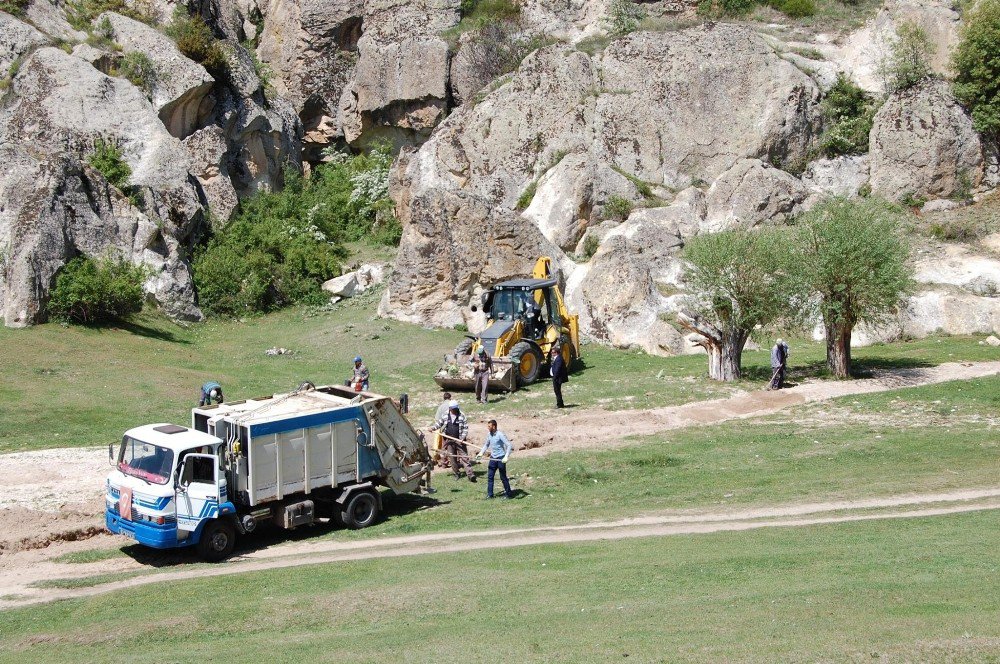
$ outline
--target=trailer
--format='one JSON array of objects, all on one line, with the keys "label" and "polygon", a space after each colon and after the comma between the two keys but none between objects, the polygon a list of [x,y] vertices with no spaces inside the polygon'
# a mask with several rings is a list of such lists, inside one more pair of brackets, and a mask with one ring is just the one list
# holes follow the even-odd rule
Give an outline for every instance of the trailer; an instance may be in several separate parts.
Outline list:
[{"label": "trailer", "polygon": [[111,532],[131,537],[141,544],[155,548],[196,547],[203,559],[217,561],[231,555],[237,538],[254,533],[264,523],[288,530],[329,518],[349,528],[363,528],[376,522],[382,509],[382,486],[397,494],[414,491],[430,478],[431,458],[423,439],[390,398],[367,392],[358,393],[343,386],[304,386],[293,392],[193,409],[191,427],[159,423],[127,430],[119,446],[109,445],[109,460],[114,468],[107,478],[106,525]]}]

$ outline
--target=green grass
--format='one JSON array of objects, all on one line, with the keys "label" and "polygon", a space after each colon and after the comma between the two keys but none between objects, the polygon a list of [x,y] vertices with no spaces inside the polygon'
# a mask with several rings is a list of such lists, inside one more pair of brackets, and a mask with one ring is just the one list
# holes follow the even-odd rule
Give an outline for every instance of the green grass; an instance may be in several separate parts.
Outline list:
[{"label": "green grass", "polygon": [[[126,429],[154,421],[188,422],[202,383],[211,379],[221,382],[230,401],[290,390],[306,379],[318,384],[340,382],[349,376],[353,356],[362,354],[372,372],[372,389],[389,395],[410,394],[414,423],[427,423],[442,394],[432,378],[442,359],[462,339],[461,331],[431,330],[378,317],[375,313],[379,292],[371,292],[327,310],[296,308],[240,321],[219,320],[183,327],[148,312],[119,327],[85,327],[48,324],[25,329],[0,328],[0,342],[7,356],[0,370],[0,452],[68,446],[101,445],[117,441]],[[745,382],[729,386],[706,379],[707,363],[704,355],[666,358],[585,343],[582,359],[563,390],[570,404],[611,409],[649,408],[731,395],[737,388],[756,389],[770,376],[767,350],[744,353]],[[858,371],[891,366],[928,366],[942,362],[996,359],[1000,351],[978,343],[980,337],[943,337],[857,349],[854,353]],[[488,407],[474,404],[470,394],[459,396],[471,416],[554,412],[550,384],[543,382],[509,395],[499,395]],[[823,374],[824,344],[793,341],[790,363],[792,380]],[[269,357],[263,351],[274,346],[292,349],[295,354]]]},{"label": "green grass", "polygon": [[111,549],[94,549],[78,551],[60,555],[51,559],[51,562],[58,563],[83,564],[96,562],[118,558],[124,558],[129,555],[120,548],[113,548]]},{"label": "green grass", "polygon": [[[992,535],[1000,526],[1000,514],[994,511],[941,517],[523,548],[341,563],[171,583],[0,613],[0,628],[5,644],[0,661],[145,661],[151,651],[162,661],[201,661],[224,652],[268,652],[271,661],[328,661],[383,662],[389,656],[403,662],[452,661],[495,662],[499,652],[510,661],[591,662],[626,661],[883,661],[995,661],[1000,651],[1000,559]],[[130,629],[121,629],[121,616],[131,616]]]},{"label": "green grass", "polygon": [[129,578],[143,574],[142,572],[131,571],[120,573],[107,573],[81,577],[59,578],[44,579],[31,584],[32,587],[45,589],[46,588],[69,589],[87,588],[123,580]]}]

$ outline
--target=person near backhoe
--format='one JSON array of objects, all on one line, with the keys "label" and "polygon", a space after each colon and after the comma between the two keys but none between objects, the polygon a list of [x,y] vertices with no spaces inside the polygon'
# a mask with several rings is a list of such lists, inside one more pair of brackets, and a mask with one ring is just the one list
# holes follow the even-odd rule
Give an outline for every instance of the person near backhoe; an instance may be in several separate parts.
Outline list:
[{"label": "person near backhoe", "polygon": [[506,465],[512,450],[512,444],[503,432],[498,431],[496,420],[489,420],[488,425],[488,433],[484,445],[475,458],[480,459],[488,450],[490,454],[490,459],[488,467],[487,492],[487,499],[493,499],[494,477],[498,470],[504,489],[504,498],[511,499],[513,496],[506,470]]},{"label": "person near backhoe", "polygon": [[443,450],[450,460],[453,473],[456,479],[461,479],[461,473],[463,469],[471,482],[477,481],[467,451],[468,422],[465,415],[461,412],[458,401],[452,399],[449,403],[449,409],[447,415],[436,422],[430,431],[442,431],[444,439]]},{"label": "person near backhoe", "polygon": [[223,403],[224,399],[222,387],[218,382],[212,381],[207,381],[201,388],[199,407],[203,407],[210,404],[213,400],[217,404]]},{"label": "person near backhoe", "polygon": [[[440,431],[436,431],[433,440],[432,458],[436,465],[440,467],[446,467],[450,466],[448,457],[442,454],[444,439]],[[434,421],[435,424],[443,419],[447,417],[450,407],[449,405],[452,398],[451,392],[444,392],[442,396],[443,400],[438,406],[435,414]]]},{"label": "person near backhoe", "polygon": [[556,408],[565,408],[562,393],[562,385],[569,380],[566,364],[558,346],[553,346],[550,352],[550,371],[552,378],[553,389],[556,399]]},{"label": "person near backhoe", "polygon": [[485,347],[481,346],[478,351],[470,361],[473,371],[473,378],[476,398],[478,403],[488,403],[488,385],[490,376],[492,372],[492,359],[486,351]]},{"label": "person near backhoe", "polygon": [[781,389],[783,386],[786,374],[789,346],[783,339],[778,338],[771,350],[771,359],[770,363],[772,374],[768,389],[772,390]]},{"label": "person near backhoe", "polygon": [[366,391],[369,389],[369,370],[363,362],[361,356],[355,356],[352,377],[348,384],[355,392]]}]

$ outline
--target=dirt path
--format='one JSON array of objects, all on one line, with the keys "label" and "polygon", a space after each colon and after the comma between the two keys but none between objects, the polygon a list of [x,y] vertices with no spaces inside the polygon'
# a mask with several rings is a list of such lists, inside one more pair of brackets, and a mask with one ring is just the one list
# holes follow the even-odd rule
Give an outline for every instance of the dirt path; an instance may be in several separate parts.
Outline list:
[{"label": "dirt path", "polygon": [[211,568],[180,562],[167,566],[167,571],[150,573],[150,567],[131,559],[113,560],[114,573],[125,575],[139,571],[143,575],[90,587],[72,589],[31,587],[34,582],[46,579],[82,578],[108,572],[109,562],[71,565],[38,558],[37,552],[21,552],[13,557],[29,556],[16,575],[4,574],[0,579],[0,609],[70,598],[85,597],[148,584],[342,561],[397,557],[538,545],[685,535],[779,527],[797,527],[871,520],[924,517],[976,511],[1000,509],[1000,488],[837,502],[798,504],[719,512],[684,511],[615,521],[563,526],[457,532],[374,539],[344,543],[324,539],[285,543],[244,553]]}]

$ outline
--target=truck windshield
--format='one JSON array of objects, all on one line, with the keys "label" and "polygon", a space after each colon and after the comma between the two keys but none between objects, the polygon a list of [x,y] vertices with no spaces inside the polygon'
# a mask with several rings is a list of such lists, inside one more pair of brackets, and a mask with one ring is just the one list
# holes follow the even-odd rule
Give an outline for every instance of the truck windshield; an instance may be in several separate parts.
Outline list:
[{"label": "truck windshield", "polygon": [[118,469],[126,475],[131,475],[155,484],[166,484],[170,477],[173,467],[174,453],[168,449],[125,436],[119,456]]}]

